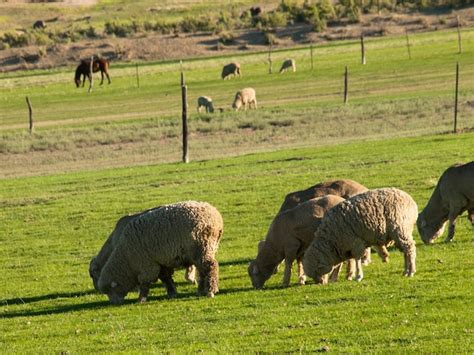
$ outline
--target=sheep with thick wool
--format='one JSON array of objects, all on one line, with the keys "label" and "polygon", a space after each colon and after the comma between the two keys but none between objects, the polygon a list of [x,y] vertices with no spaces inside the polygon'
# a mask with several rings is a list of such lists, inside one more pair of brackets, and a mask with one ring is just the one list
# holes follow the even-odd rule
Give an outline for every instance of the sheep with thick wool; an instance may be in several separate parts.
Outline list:
[{"label": "sheep with thick wool", "polygon": [[198,294],[213,297],[218,291],[218,263],[215,257],[223,231],[223,222],[222,217],[216,208],[205,202],[188,201],[167,205],[151,210],[136,217],[126,225],[115,247],[101,271],[98,283],[98,287],[101,293],[107,294],[112,304],[122,304],[128,292],[138,286],[140,291],[139,300],[143,303],[148,295],[150,285],[158,279],[165,279],[170,276],[175,268],[194,265],[199,273]]},{"label": "sheep with thick wool", "polygon": [[248,271],[253,286],[258,289],[262,288],[264,284],[275,272],[276,268],[282,260],[285,260],[285,270],[283,280],[283,286],[289,286],[293,263],[296,259],[298,263],[298,274],[299,284],[305,284],[305,278],[304,271],[301,265],[301,260],[304,252],[311,242],[314,237],[314,233],[318,227],[323,217],[328,210],[344,200],[340,196],[329,195],[327,196],[308,200],[293,208],[280,213],[275,217],[270,226],[264,242],[260,242],[258,247],[259,251],[257,257],[249,264]]},{"label": "sheep with thick wool", "polygon": [[404,253],[404,276],[413,276],[416,270],[415,262],[416,256],[416,247],[412,235],[418,212],[416,203],[408,193],[395,188],[382,188],[365,192],[340,203],[327,213],[316,232],[313,241],[306,251],[303,260],[303,264],[306,275],[313,278],[318,283],[326,283],[328,274],[343,261],[351,258],[360,259],[368,246],[385,246],[393,239],[396,247]]},{"label": "sheep with thick wool", "polygon": [[235,77],[236,76],[241,76],[241,67],[239,63],[235,62],[232,62],[224,66],[221,75],[222,79],[225,79],[223,80],[230,78],[231,75]]},{"label": "sheep with thick wool", "polygon": [[474,229],[474,161],[466,164],[458,164],[451,167],[444,171],[439,180],[426,206],[419,215],[417,221],[418,230],[422,240],[426,244],[432,244],[443,232],[446,221],[449,221],[448,235],[444,241],[449,242],[453,240],[455,232],[455,226],[457,217],[467,210],[468,212],[468,218]]},{"label": "sheep with thick wool", "polygon": [[292,72],[296,72],[296,67],[295,60],[293,59],[286,59],[282,64],[282,65],[279,72],[281,74],[285,72],[291,68]]},{"label": "sheep with thick wool", "polygon": [[[89,274],[92,279],[95,290],[99,290],[98,283],[100,275],[102,269],[118,242],[126,225],[131,221],[144,213],[151,211],[150,209],[149,210],[132,215],[127,215],[120,218],[117,222],[114,229],[107,239],[97,255],[92,258],[89,265]],[[196,272],[195,267],[192,265],[187,267],[185,273],[185,278],[188,282],[193,284],[196,283]],[[172,293],[172,288],[169,283],[167,286],[168,291]]]},{"label": "sheep with thick wool", "polygon": [[212,113],[214,112],[214,108],[212,98],[207,96],[200,96],[197,101],[197,112],[200,113],[202,108],[204,108],[205,112],[208,113]]},{"label": "sheep with thick wool", "polygon": [[243,106],[245,111],[247,108],[251,108],[252,103],[255,109],[257,109],[257,105],[256,94],[255,89],[251,88],[245,88],[243,89],[238,91],[235,96],[234,101],[232,105],[233,109],[237,111]]}]

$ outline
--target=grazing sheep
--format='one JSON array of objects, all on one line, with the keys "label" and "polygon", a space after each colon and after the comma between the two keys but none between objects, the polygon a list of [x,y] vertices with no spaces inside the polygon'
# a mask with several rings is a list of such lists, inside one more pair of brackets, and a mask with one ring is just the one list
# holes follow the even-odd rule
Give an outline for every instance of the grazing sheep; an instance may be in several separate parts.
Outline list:
[{"label": "grazing sheep", "polygon": [[234,101],[231,107],[237,111],[243,106],[245,110],[246,110],[248,106],[250,109],[252,102],[253,104],[255,109],[257,109],[257,105],[256,94],[255,89],[251,88],[244,88],[236,93]]},{"label": "grazing sheep", "polygon": [[341,262],[350,258],[360,259],[368,246],[385,246],[393,240],[397,248],[403,252],[405,261],[404,276],[413,276],[415,272],[416,247],[412,237],[413,227],[417,217],[417,206],[413,199],[405,192],[395,188],[383,188],[367,191],[342,202],[327,213],[316,232],[314,239],[304,255],[303,264],[306,275],[314,278],[317,283],[327,283],[327,275]]},{"label": "grazing sheep", "polygon": [[199,273],[198,292],[199,296],[205,294],[212,298],[218,291],[218,264],[215,258],[223,228],[223,220],[218,210],[206,202],[186,201],[157,208],[142,214],[130,221],[124,228],[121,237],[101,271],[98,286],[101,293],[107,294],[112,304],[122,304],[128,292],[139,286],[140,293],[139,298],[140,302],[145,302],[150,286],[158,278],[162,279],[167,287],[169,296],[176,295],[176,290],[170,281],[174,268],[195,265]]},{"label": "grazing sheep", "polygon": [[199,114],[201,112],[201,108],[204,108],[206,113],[212,113],[214,112],[213,101],[212,103],[212,98],[206,96],[202,96],[198,98],[198,103],[197,110]]},{"label": "grazing sheep", "polygon": [[241,76],[241,71],[240,64],[236,62],[232,62],[224,66],[221,75],[222,79],[225,79],[230,78],[231,75],[236,76]]},{"label": "grazing sheep", "polygon": [[[98,283],[100,275],[102,269],[118,242],[126,225],[131,221],[137,217],[152,210],[148,210],[132,215],[127,215],[120,218],[116,224],[114,229],[105,242],[98,254],[91,259],[89,267],[89,274],[92,279],[94,287],[99,292]],[[190,283],[195,284],[196,282],[195,267],[192,265],[187,267],[185,273],[185,279]]]},{"label": "grazing sheep", "polygon": [[296,72],[296,67],[295,60],[293,59],[286,59],[282,64],[281,68],[279,72],[280,72],[280,74],[287,71],[287,70],[291,68],[292,70],[292,72]]},{"label": "grazing sheep", "polygon": [[338,196],[329,195],[324,197],[309,200],[304,202],[292,209],[277,214],[269,228],[265,241],[259,243],[259,251],[256,259],[251,262],[248,268],[248,272],[254,287],[258,289],[262,288],[264,284],[275,272],[276,268],[283,259],[285,260],[285,270],[283,280],[283,286],[289,286],[293,262],[297,259],[298,265],[298,274],[299,284],[305,284],[305,279],[304,272],[301,266],[301,261],[304,252],[311,242],[314,237],[314,233],[318,227],[323,217],[328,210],[345,199]]},{"label": "grazing sheep", "polygon": [[468,218],[474,229],[474,161],[463,165],[458,164],[451,167],[444,171],[439,180],[431,197],[426,206],[418,216],[417,225],[420,236],[425,244],[433,243],[439,236],[443,234],[445,224],[448,219],[449,223],[448,234],[444,242],[452,242],[455,232],[455,226],[457,217],[467,210],[468,212]]}]

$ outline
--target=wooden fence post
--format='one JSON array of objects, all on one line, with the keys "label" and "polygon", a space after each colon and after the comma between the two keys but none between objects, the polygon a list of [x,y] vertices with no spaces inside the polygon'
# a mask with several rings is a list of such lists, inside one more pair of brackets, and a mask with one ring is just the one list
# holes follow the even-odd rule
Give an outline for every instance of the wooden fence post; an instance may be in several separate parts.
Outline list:
[{"label": "wooden fence post", "polygon": [[28,106],[29,112],[29,131],[31,135],[33,131],[33,112],[31,103],[28,96],[26,96],[26,101]]},{"label": "wooden fence post", "polygon": [[454,113],[454,128],[453,133],[457,133],[457,126],[458,106],[458,99],[459,79],[459,62],[457,62],[456,65],[456,71],[455,90],[455,94]]},{"label": "wooden fence post", "polygon": [[311,70],[312,72],[314,67],[313,62],[313,41],[311,40],[310,48],[311,64]]},{"label": "wooden fence post", "polygon": [[345,66],[344,81],[344,104],[347,104],[348,102],[348,70],[347,66]]},{"label": "wooden fence post", "polygon": [[138,63],[136,63],[136,74],[137,88],[141,87],[140,86],[139,78]]},{"label": "wooden fence post", "polygon": [[90,62],[89,75],[90,83],[88,91],[89,94],[92,90],[93,84],[93,64],[94,56],[91,56]]},{"label": "wooden fence post", "polygon": [[462,52],[462,43],[461,38],[460,23],[460,19],[458,14],[457,19],[457,24],[458,42],[458,54],[461,54]]},{"label": "wooden fence post", "polygon": [[411,55],[410,42],[409,43],[408,29],[406,29],[406,42],[408,54],[408,56],[410,60],[412,59]]},{"label": "wooden fence post", "polygon": [[269,74],[272,74],[272,60],[271,56],[272,52],[272,43],[270,43],[269,48],[268,56],[269,68]]},{"label": "wooden fence post", "polygon": [[360,38],[361,44],[361,61],[362,65],[364,65],[366,64],[365,47],[364,42],[364,38],[363,33]]},{"label": "wooden fence post", "polygon": [[184,73],[182,69],[182,61],[181,64],[181,82],[182,104],[182,123],[183,135],[182,139],[183,145],[183,151],[182,160],[185,164],[189,162],[188,149],[188,137],[187,114],[187,87],[185,81]]}]

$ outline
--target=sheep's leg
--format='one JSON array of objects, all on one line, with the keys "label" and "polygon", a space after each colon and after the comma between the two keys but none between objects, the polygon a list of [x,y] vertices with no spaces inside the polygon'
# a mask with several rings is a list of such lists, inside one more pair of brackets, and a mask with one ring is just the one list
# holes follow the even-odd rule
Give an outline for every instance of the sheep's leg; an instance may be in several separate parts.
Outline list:
[{"label": "sheep's leg", "polygon": [[364,277],[363,272],[362,263],[361,259],[355,259],[356,273],[355,281],[356,280],[358,282],[362,281],[363,277]]},{"label": "sheep's leg", "polygon": [[284,273],[283,282],[282,283],[284,287],[288,287],[290,283],[291,276],[292,270],[292,266],[294,259],[293,257],[288,256],[286,257],[285,258],[285,269]]},{"label": "sheep's leg", "polygon": [[188,282],[192,284],[196,284],[196,269],[194,265],[191,265],[187,267],[185,271],[185,278]]},{"label": "sheep's leg", "polygon": [[346,280],[352,281],[357,275],[356,264],[356,260],[353,258],[351,258],[346,261],[347,262],[346,271]]},{"label": "sheep's leg", "polygon": [[371,263],[371,248],[369,247],[365,249],[364,254],[362,258],[362,261],[363,265],[367,266],[368,265]]},{"label": "sheep's leg", "polygon": [[416,247],[414,242],[411,236],[409,240],[407,237],[403,243],[399,240],[395,240],[395,244],[398,249],[403,252],[404,256],[404,276],[413,277],[416,271]]},{"label": "sheep's leg", "polygon": [[104,72],[102,70],[101,73],[101,80],[100,85],[103,85],[104,76]]},{"label": "sheep's leg", "polygon": [[329,281],[333,282],[337,282],[340,271],[343,265],[343,263],[339,263],[339,264],[335,266],[330,274]]},{"label": "sheep's leg", "polygon": [[150,285],[151,284],[144,285],[146,284],[141,284],[139,288],[139,303],[143,303],[146,302],[149,293]]},{"label": "sheep's leg", "polygon": [[252,102],[254,102],[254,108],[257,109],[257,100],[256,99]]},{"label": "sheep's leg", "polygon": [[107,71],[105,71],[105,74],[108,80],[108,84],[112,84],[111,83],[110,77]]},{"label": "sheep's leg", "polygon": [[386,247],[387,246],[381,245],[383,246],[374,246],[378,254],[384,263],[388,262],[389,260],[389,253]]},{"label": "sheep's leg", "polygon": [[449,223],[448,230],[448,234],[445,240],[447,243],[452,241],[454,237],[455,232],[456,222],[457,217],[461,212],[460,208],[455,210],[451,209],[450,210],[448,217]]},{"label": "sheep's leg", "polygon": [[173,298],[177,296],[177,292],[175,284],[173,278],[172,278],[174,271],[172,268],[166,268],[162,267],[160,271],[159,278],[163,283],[167,291],[167,294],[169,298]]},{"label": "sheep's leg", "polygon": [[219,291],[218,286],[218,277],[219,269],[217,261],[212,259],[208,260],[204,260],[195,265],[199,272],[198,293],[200,295],[206,295],[209,297],[214,297],[214,294]]},{"label": "sheep's leg", "polygon": [[473,209],[469,209],[468,212],[468,213],[467,217],[471,224],[473,229],[474,229],[474,207]]},{"label": "sheep's leg", "polygon": [[304,271],[303,264],[302,262],[303,256],[301,256],[297,258],[298,276],[298,281],[299,285],[305,285],[306,281],[306,277]]}]

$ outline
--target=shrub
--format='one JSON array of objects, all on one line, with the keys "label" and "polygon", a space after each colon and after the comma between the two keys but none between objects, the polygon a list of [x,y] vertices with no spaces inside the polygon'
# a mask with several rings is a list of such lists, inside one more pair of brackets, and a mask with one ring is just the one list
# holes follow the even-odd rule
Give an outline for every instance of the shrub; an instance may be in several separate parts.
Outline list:
[{"label": "shrub", "polygon": [[133,33],[133,28],[130,24],[120,23],[113,21],[115,22],[107,22],[105,23],[104,32],[109,35],[115,35],[119,37],[126,37]]},{"label": "shrub", "polygon": [[26,34],[20,33],[6,32],[0,40],[5,44],[6,44],[10,47],[22,47],[28,45],[28,37]]},{"label": "shrub", "polygon": [[206,32],[210,32],[214,31],[216,27],[216,23],[210,17],[206,16],[201,16],[197,18],[189,16],[183,19],[180,23],[179,28],[184,32],[188,33],[192,33],[200,31]]}]

